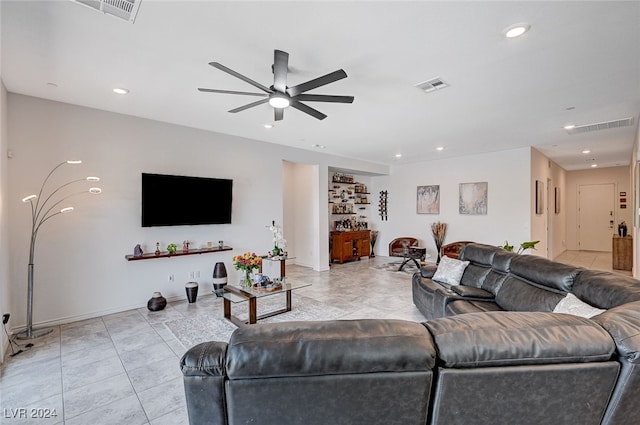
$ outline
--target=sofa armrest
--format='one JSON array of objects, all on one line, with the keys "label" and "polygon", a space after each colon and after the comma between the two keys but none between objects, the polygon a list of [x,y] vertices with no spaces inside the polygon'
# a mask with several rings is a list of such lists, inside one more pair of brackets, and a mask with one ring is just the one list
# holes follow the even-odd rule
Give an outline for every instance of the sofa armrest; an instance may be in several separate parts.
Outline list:
[{"label": "sofa armrest", "polygon": [[426,278],[432,278],[435,273],[437,269],[437,265],[425,265],[427,266],[422,266],[420,269],[420,273],[421,277]]},{"label": "sofa armrest", "polygon": [[494,295],[490,292],[480,288],[473,287],[462,285],[455,285],[450,288],[453,292],[459,295],[464,299],[469,298],[473,298],[477,300],[494,300]]},{"label": "sofa armrest", "polygon": [[180,364],[183,375],[183,381],[190,424],[203,424],[208,423],[227,424],[225,405],[226,405],[225,386],[226,377],[225,370],[227,343],[221,342],[206,342],[197,345],[188,350],[181,359]]},{"label": "sofa armrest", "polygon": [[606,330],[613,338],[616,344],[619,355],[631,363],[640,364],[640,301],[636,301],[609,310],[591,319],[596,322]]}]

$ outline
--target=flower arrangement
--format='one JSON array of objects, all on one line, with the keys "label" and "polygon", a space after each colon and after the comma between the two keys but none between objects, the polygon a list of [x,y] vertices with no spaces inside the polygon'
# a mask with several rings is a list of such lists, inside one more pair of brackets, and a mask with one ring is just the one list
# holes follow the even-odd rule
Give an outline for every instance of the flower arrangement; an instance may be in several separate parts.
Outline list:
[{"label": "flower arrangement", "polygon": [[277,255],[276,256],[285,251],[287,243],[283,236],[283,232],[281,226],[275,224],[275,221],[273,221],[269,229],[273,234],[273,242],[274,244],[273,255]]},{"label": "flower arrangement", "polygon": [[439,263],[441,256],[441,249],[443,245],[445,239],[447,228],[447,224],[445,223],[438,222],[432,223],[431,228],[432,233],[437,250],[437,263]]},{"label": "flower arrangement", "polygon": [[251,272],[251,271],[260,267],[262,260],[262,258],[254,253],[246,252],[241,255],[237,255],[232,258],[234,265],[237,270],[242,270],[246,272]]},{"label": "flower arrangement", "polygon": [[255,253],[247,252],[243,253],[245,254],[234,256],[232,259],[234,266],[237,270],[241,270],[244,271],[244,282],[245,286],[249,287],[252,285],[251,276],[251,272],[255,269],[257,269],[261,266],[262,258]]}]

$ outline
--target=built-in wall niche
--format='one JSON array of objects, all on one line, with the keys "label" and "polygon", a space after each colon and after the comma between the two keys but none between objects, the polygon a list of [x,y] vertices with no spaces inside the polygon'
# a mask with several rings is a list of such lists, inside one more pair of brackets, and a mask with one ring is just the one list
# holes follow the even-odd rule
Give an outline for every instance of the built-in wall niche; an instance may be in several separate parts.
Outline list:
[{"label": "built-in wall niche", "polygon": [[356,181],[354,176],[349,174],[339,172],[335,172],[329,177],[328,198],[331,231],[338,231],[365,230],[369,229],[368,218],[368,210],[370,203],[370,195],[367,185],[361,182]]}]

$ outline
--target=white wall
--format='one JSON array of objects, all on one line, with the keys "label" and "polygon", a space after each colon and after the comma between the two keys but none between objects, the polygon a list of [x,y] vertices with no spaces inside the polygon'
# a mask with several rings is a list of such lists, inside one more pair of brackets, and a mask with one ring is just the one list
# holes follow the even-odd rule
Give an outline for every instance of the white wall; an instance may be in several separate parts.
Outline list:
[{"label": "white wall", "polygon": [[[633,222],[633,200],[630,183],[631,168],[627,166],[620,167],[598,168],[587,170],[570,171],[566,172],[566,190],[567,194],[566,198],[567,212],[567,249],[571,250],[575,250],[579,249],[578,242],[578,189],[580,185],[599,184],[603,184],[610,183],[614,184],[615,205],[614,220],[615,225],[612,233],[617,233],[617,224],[624,221],[628,224]],[[619,209],[619,192],[627,192],[627,209]]]},{"label": "white wall", "polygon": [[[25,324],[27,267],[29,228],[29,207],[18,200],[36,191],[51,167],[67,159],[78,158],[84,160],[81,166],[64,166],[56,172],[54,184],[89,175],[100,175],[103,193],[96,197],[78,197],[74,199],[75,212],[48,221],[39,233],[35,261],[34,323],[57,323],[144,306],[154,290],[160,291],[167,297],[184,297],[184,286],[190,271],[199,272],[203,291],[211,290],[211,275],[214,262],[225,261],[232,283],[238,277],[230,262],[233,255],[247,250],[263,252],[270,248],[272,235],[265,227],[273,220],[283,223],[283,160],[298,164],[314,165],[317,176],[312,177],[310,193],[316,206],[326,204],[326,178],[329,165],[362,170],[373,173],[388,173],[387,166],[254,141],[230,136],[9,93],[8,100],[9,147],[15,155],[8,163],[9,189],[10,265],[12,322],[16,328]],[[142,228],[140,224],[140,172],[150,172],[234,179],[233,224],[225,225]],[[146,252],[154,251],[156,241],[163,247],[172,242],[178,243],[186,239],[192,242],[192,247],[204,246],[208,241],[223,240],[235,250],[230,252],[128,262],[124,258],[138,242]],[[328,264],[327,218],[318,207],[313,252],[315,265]],[[211,208],[216,200],[199,199],[192,205],[167,205],[167,208]],[[170,274],[175,275],[175,282],[167,281]]]},{"label": "white wall", "polygon": [[[392,239],[403,236],[418,237],[422,246],[427,247],[427,252],[435,259],[436,251],[431,232],[431,224],[436,221],[448,223],[448,229],[445,243],[463,240],[468,240],[495,245],[502,245],[507,240],[514,245],[531,239],[531,203],[530,180],[531,156],[529,147],[485,154],[402,165],[392,166],[390,176],[371,177],[372,207],[372,229],[381,231],[375,249],[377,255],[388,255],[388,244]],[[460,215],[458,209],[459,183],[488,182],[488,215]],[[416,214],[417,185],[440,185],[440,214]],[[381,221],[377,213],[380,190],[388,190],[388,221]]]},{"label": "white wall", "polygon": [[[7,149],[8,140],[7,131],[7,91],[0,77],[0,314],[11,313],[11,293],[9,267],[9,259],[8,204],[8,190],[9,186],[8,182]],[[3,330],[0,339],[0,364],[4,358],[4,354],[8,348],[8,340]],[[11,319],[8,325],[15,323],[15,319]]]},{"label": "white wall", "polygon": [[[528,251],[533,254],[553,259],[566,250],[565,244],[566,236],[566,205],[564,201],[565,193],[565,170],[535,149],[531,149],[531,209],[532,213],[531,236],[532,241],[539,240],[535,250]],[[536,196],[536,180],[542,182],[545,190],[543,214],[535,214]],[[560,214],[555,213],[555,188],[559,189],[560,199]]]}]

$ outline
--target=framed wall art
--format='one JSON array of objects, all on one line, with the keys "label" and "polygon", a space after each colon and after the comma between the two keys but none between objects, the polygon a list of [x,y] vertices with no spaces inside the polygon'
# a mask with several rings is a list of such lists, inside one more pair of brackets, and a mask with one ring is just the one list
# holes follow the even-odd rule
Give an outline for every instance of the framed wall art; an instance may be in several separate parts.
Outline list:
[{"label": "framed wall art", "polygon": [[544,185],[542,181],[536,180],[536,192],[535,213],[538,214],[543,214],[544,212]]},{"label": "framed wall art", "polygon": [[440,185],[427,185],[425,186],[417,186],[416,210],[417,214],[440,214]]},{"label": "framed wall art", "polygon": [[477,182],[473,183],[460,183],[459,188],[459,214],[470,215],[486,215],[488,208],[488,182]]}]

